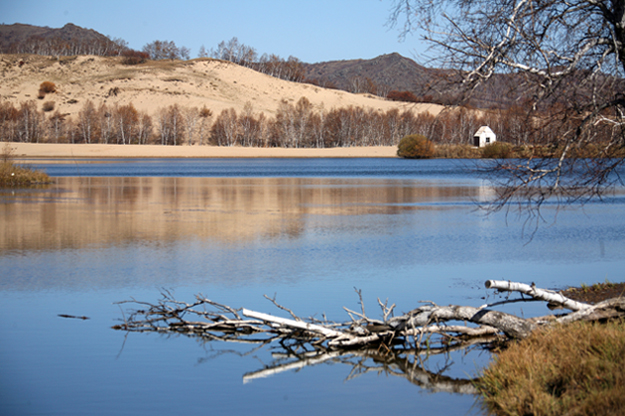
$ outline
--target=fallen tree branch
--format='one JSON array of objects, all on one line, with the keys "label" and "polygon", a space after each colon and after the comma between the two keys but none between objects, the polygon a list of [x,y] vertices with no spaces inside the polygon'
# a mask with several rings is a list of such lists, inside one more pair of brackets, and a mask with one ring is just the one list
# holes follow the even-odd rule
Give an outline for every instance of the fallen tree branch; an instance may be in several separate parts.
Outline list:
[{"label": "fallen tree branch", "polygon": [[485,282],[485,287],[489,289],[496,289],[500,291],[520,292],[529,295],[536,299],[546,301],[552,304],[559,305],[570,310],[576,311],[586,309],[591,307],[591,305],[573,300],[566,297],[559,293],[553,291],[537,288],[533,283],[529,285],[521,283],[506,281],[489,280]]},{"label": "fallen tree branch", "polygon": [[194,303],[187,303],[176,300],[170,292],[164,292],[160,301],[154,304],[132,300],[119,303],[132,303],[141,308],[131,312],[115,329],[135,332],[150,331],[164,333],[178,333],[212,340],[260,343],[279,341],[283,347],[289,342],[298,347],[321,352],[370,349],[386,351],[413,349],[429,351],[436,348],[448,349],[450,339],[457,345],[477,337],[497,335],[507,338],[526,338],[538,327],[581,320],[603,319],[625,315],[625,299],[619,298],[592,305],[574,301],[554,292],[519,283],[489,280],[485,287],[502,291],[518,292],[541,300],[560,305],[574,311],[568,315],[550,316],[526,319],[510,314],[490,309],[488,304],[479,307],[454,305],[440,306],[430,302],[399,316],[391,316],[395,305],[389,307],[378,299],[383,319],[372,319],[366,315],[361,292],[356,290],[360,300],[361,312],[356,312],[345,308],[352,320],[344,322],[332,322],[300,318],[291,310],[278,304],[274,298],[268,298],[276,307],[289,313],[293,319],[285,318],[242,308],[238,309],[212,301],[198,294]]}]

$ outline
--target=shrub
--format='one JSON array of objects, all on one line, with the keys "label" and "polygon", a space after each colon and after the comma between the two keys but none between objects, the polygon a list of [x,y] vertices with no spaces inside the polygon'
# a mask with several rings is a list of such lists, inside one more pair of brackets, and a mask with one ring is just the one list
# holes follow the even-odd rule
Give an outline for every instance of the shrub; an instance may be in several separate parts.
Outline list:
[{"label": "shrub", "polygon": [[55,103],[54,101],[46,101],[48,102],[44,102],[42,108],[44,112],[54,111]]},{"label": "shrub", "polygon": [[404,158],[430,158],[434,156],[436,150],[434,144],[424,136],[416,134],[417,135],[408,135],[401,139],[398,148],[397,155]]},{"label": "shrub", "polygon": [[121,53],[123,58],[122,63],[126,65],[135,65],[140,64],[146,62],[149,57],[148,53],[137,51],[132,49],[128,49]]},{"label": "shrub", "polygon": [[44,93],[44,94],[57,92],[56,91],[56,86],[54,83],[47,81],[40,83],[40,86],[39,91]]},{"label": "shrub", "polygon": [[496,142],[486,146],[482,150],[482,157],[492,159],[501,159],[508,158],[512,157],[513,151],[512,153],[512,148],[509,144],[501,142]]},{"label": "shrub", "polygon": [[0,154],[0,188],[11,187],[22,187],[50,183],[51,181],[49,177],[46,173],[18,166],[13,163],[14,149],[7,143],[6,143]]},{"label": "shrub", "polygon": [[415,94],[409,91],[403,91],[391,90],[387,95],[387,99],[394,101],[413,102],[419,102],[419,100],[415,95]]}]

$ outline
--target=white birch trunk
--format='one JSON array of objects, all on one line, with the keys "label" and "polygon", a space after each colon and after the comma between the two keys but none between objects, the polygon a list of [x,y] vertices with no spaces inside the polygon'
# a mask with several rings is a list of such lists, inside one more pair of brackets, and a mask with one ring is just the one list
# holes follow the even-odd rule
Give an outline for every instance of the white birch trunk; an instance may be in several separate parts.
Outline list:
[{"label": "white birch trunk", "polygon": [[537,288],[533,284],[529,285],[521,283],[506,281],[489,280],[485,282],[486,288],[504,291],[514,291],[526,294],[534,298],[557,304],[562,306],[570,310],[577,311],[589,308],[592,306],[591,305],[573,300],[553,291]]}]

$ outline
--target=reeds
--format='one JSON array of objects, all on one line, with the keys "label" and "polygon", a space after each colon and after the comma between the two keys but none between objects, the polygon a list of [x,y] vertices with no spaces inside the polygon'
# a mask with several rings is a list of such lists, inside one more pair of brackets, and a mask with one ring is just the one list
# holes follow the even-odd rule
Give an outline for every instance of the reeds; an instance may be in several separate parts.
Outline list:
[{"label": "reeds", "polygon": [[603,324],[579,322],[563,326],[558,326],[535,332],[530,338],[516,343],[497,355],[490,367],[485,370],[477,385],[487,409],[496,414],[509,415],[625,415],[625,340],[625,321],[616,321]]}]

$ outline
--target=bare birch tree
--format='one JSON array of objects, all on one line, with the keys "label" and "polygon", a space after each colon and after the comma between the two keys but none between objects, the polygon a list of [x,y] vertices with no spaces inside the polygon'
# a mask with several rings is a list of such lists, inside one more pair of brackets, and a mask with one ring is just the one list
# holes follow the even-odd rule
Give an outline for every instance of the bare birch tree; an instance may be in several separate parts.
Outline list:
[{"label": "bare birch tree", "polygon": [[31,101],[21,103],[17,118],[18,119],[17,128],[17,132],[19,139],[19,141],[27,143],[39,143],[43,133],[43,122],[45,118],[43,114],[37,110],[35,102],[31,100]]},{"label": "bare birch tree", "polygon": [[[520,202],[520,207],[539,207],[547,198],[554,197],[561,203],[582,202],[599,194],[621,179],[614,172],[622,163],[625,138],[625,2],[621,0],[545,0],[394,0],[389,22],[400,27],[401,35],[417,33],[434,48],[439,64],[460,74],[465,98],[487,81],[500,74],[509,74],[519,84],[518,89],[531,99],[530,112],[525,119],[532,127],[547,126],[553,135],[548,137],[554,149],[558,149],[551,158],[535,158],[498,164],[492,171],[500,186],[497,202],[490,208],[499,209],[513,202]],[[569,157],[589,142],[601,148],[603,157],[591,160]],[[538,131],[535,138],[545,140],[544,132]]]},{"label": "bare birch tree", "polygon": [[92,101],[88,100],[78,114],[78,129],[83,142],[90,144],[98,141],[97,126],[97,111]]}]

